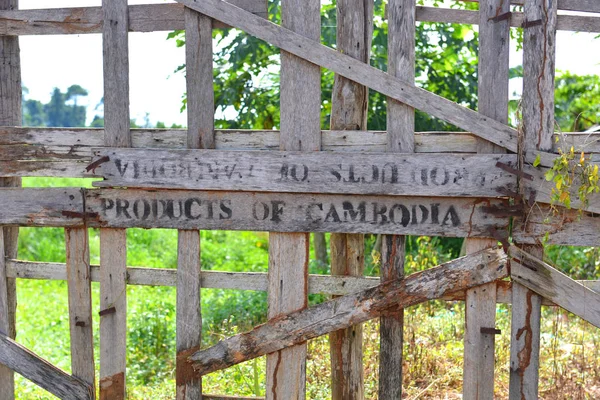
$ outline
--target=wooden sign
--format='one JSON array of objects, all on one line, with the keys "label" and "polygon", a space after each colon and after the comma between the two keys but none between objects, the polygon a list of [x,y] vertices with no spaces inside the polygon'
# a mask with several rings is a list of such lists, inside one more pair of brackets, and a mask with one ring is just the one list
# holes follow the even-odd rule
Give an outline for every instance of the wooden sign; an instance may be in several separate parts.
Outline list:
[{"label": "wooden sign", "polygon": [[291,232],[314,232],[374,233],[463,237],[494,237],[494,232],[507,230],[508,219],[493,217],[493,210],[503,207],[502,200],[460,198],[454,199],[440,198],[436,199],[417,197],[323,195],[274,193],[210,192],[170,190],[136,190],[102,189],[86,190],[45,188],[47,189],[0,189],[0,201],[7,206],[0,215],[0,224],[36,226],[80,226],[126,228],[132,227],[153,228],[240,230]]},{"label": "wooden sign", "polygon": [[500,197],[500,190],[514,190],[516,186],[516,176],[495,164],[516,165],[516,155],[417,154],[363,153],[356,154],[317,152],[309,153],[270,151],[162,150],[140,149],[105,149],[94,149],[94,159],[88,168],[96,176],[103,176],[106,181],[94,182],[94,186],[105,187],[168,188],[183,189],[259,191],[275,192],[365,194],[417,196]]}]

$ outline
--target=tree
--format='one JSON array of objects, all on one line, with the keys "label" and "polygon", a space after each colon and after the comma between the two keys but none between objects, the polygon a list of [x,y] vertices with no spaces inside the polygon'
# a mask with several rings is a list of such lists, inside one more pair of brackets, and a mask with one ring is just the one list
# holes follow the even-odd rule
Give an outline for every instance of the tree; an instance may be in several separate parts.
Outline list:
[{"label": "tree", "polygon": [[[271,129],[279,127],[279,50],[272,46],[252,36],[234,29],[213,31],[213,36],[217,42],[214,73],[216,118],[215,125],[219,128]],[[455,24],[421,23],[416,26],[417,59],[416,68],[417,84],[425,89],[474,109],[477,101],[477,33],[469,27]],[[371,65],[386,71],[387,61],[387,22],[385,18],[385,5],[383,0],[375,0],[373,43]],[[335,0],[324,2],[322,9],[322,44],[335,47],[336,38],[336,11]],[[370,97],[369,130],[386,130],[385,97],[371,90]],[[334,74],[324,70],[322,80],[322,127],[328,129]],[[455,130],[458,128],[417,111],[416,130]],[[270,20],[280,22],[279,0],[270,0],[269,5]],[[167,37],[175,40],[177,46],[185,46],[184,31],[175,31]],[[184,72],[185,64],[176,69]]]},{"label": "tree", "polygon": [[[28,126],[70,127],[85,127],[87,107],[78,105],[78,98],[87,96],[88,92],[79,85],[71,85],[64,94],[59,88],[54,88],[49,102],[45,104],[37,100],[30,99],[24,100],[23,107],[23,125]],[[24,99],[28,92],[25,88],[24,93]]]}]

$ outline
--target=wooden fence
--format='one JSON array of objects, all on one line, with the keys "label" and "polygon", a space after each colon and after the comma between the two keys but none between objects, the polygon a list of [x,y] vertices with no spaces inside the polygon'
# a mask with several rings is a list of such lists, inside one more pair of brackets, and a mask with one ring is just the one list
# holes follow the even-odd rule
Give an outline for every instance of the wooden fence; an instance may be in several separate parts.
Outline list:
[{"label": "wooden fence", "polygon": [[[103,0],[102,7],[18,11],[18,0],[0,1],[0,177],[0,204],[0,340],[0,399],[14,399],[14,370],[62,399],[96,399],[90,282],[100,281],[100,399],[125,399],[127,284],[177,287],[177,338],[176,395],[178,399],[216,399],[225,397],[202,394],[201,376],[267,354],[267,399],[305,398],[306,340],[331,334],[333,399],[363,399],[361,322],[381,317],[379,399],[401,399],[403,308],[433,299],[466,301],[463,398],[492,399],[494,387],[494,348],[496,303],[512,303],[510,399],[537,399],[541,305],[558,305],[600,328],[600,283],[574,281],[542,261],[542,239],[555,244],[600,246],[600,195],[574,205],[584,210],[550,211],[552,185],[543,178],[558,153],[554,136],[554,62],[556,29],[600,32],[599,2],[587,0],[479,0],[480,11],[415,6],[415,0],[388,0],[388,73],[369,67],[374,2],[367,0],[338,0],[337,50],[320,45],[320,0],[281,0],[282,26],[268,22],[265,0],[177,0],[177,4],[127,6],[127,0]],[[103,33],[105,129],[22,128],[19,35],[82,34]],[[281,49],[281,131],[215,131],[211,29],[237,27]],[[128,32],[186,29],[188,130],[130,130]],[[414,86],[415,21],[479,24],[479,106],[476,112]],[[15,278],[68,280],[72,376],[62,371],[15,342]],[[268,291],[268,323],[201,350],[200,287]],[[269,231],[269,274],[202,271],[200,263],[200,229]],[[179,229],[177,270],[126,267],[126,229],[134,227]],[[404,277],[405,234],[468,238],[466,256],[420,273]],[[65,228],[67,263],[21,262],[16,254],[18,226]],[[523,122],[519,131],[507,125],[510,26],[524,30]],[[308,275],[309,232],[331,232],[332,277]],[[94,188],[19,188],[21,176],[104,177]],[[363,236],[366,232],[382,234],[382,280],[363,277]],[[368,87],[388,96],[387,132],[368,132],[366,125]],[[320,67],[336,72],[330,131],[320,131]],[[415,108],[462,128],[462,133],[413,132]],[[597,135],[565,134],[559,144],[600,154]],[[88,230],[100,227],[100,266],[90,265]],[[307,309],[308,293],[332,294],[333,300]],[[585,16],[565,15],[558,10],[589,12]]]}]

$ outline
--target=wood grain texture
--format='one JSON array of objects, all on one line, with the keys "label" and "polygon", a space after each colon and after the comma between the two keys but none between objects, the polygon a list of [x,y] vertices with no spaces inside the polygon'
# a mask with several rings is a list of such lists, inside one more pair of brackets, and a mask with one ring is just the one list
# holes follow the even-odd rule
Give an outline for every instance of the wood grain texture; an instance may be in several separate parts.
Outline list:
[{"label": "wood grain texture", "polygon": [[[415,74],[415,30],[416,12],[415,1],[392,0],[387,5],[388,19],[388,73],[410,83],[414,82]],[[380,321],[380,339],[379,398],[383,400],[400,399],[402,395],[403,333],[404,310],[398,309],[393,313],[383,316]],[[414,153],[416,145],[414,132],[415,116],[414,109],[392,99],[388,98],[387,107],[387,126],[388,132],[387,151],[401,153]],[[382,282],[404,278],[405,247],[406,236],[389,236],[382,236],[381,263],[381,272]]]},{"label": "wood grain texture", "polygon": [[200,248],[200,234],[198,230],[178,231],[178,256],[177,279],[177,313],[176,317],[177,327],[177,357],[176,384],[177,399],[202,399],[202,382],[200,378],[196,377],[184,356],[200,348],[201,342],[202,326],[201,305],[200,301],[201,279]]},{"label": "wood grain texture", "polygon": [[122,229],[100,229],[100,236],[100,336],[100,399],[125,399],[125,377],[127,348],[126,343],[126,309],[127,305],[126,296],[126,284],[127,280],[126,267],[126,231]]},{"label": "wood grain texture", "polygon": [[88,232],[87,228],[77,228],[73,229],[65,229],[66,257],[66,271],[68,284],[69,306],[70,343],[71,351],[71,370],[73,375],[89,385],[92,391],[92,398],[95,398],[95,375],[93,329],[91,290],[91,277]]},{"label": "wood grain texture", "polygon": [[[22,115],[22,94],[19,38],[0,36],[0,126],[20,126]],[[0,276],[1,283],[0,296],[4,296],[4,316],[0,318],[4,320],[0,329],[11,338],[16,338],[16,313],[17,299],[16,282],[11,277],[5,280]],[[3,232],[0,247],[3,247],[0,257],[17,258],[19,228],[11,227],[0,227]],[[0,400],[14,400],[14,373],[10,370],[0,365],[0,385],[3,389],[0,393]],[[16,187],[21,186],[21,177],[6,177],[0,172],[0,187]],[[18,9],[18,0],[0,0],[0,12]]]},{"label": "wood grain texture", "polygon": [[[546,151],[551,150],[554,127],[554,83],[556,42],[557,2],[552,0],[526,0],[524,7],[525,21],[532,22],[537,21],[541,23],[524,28],[523,47],[524,54],[523,59],[522,138],[522,151],[526,154],[541,150]],[[511,325],[511,365],[509,387],[509,400],[538,399],[541,298],[533,292],[516,285],[513,288],[513,305]],[[538,257],[543,257],[543,246],[525,246],[527,251]],[[531,188],[523,178],[520,183],[526,197]]]},{"label": "wood grain texture", "polygon": [[178,0],[178,2],[245,31],[282,49],[317,65],[321,66],[394,99],[458,126],[498,145],[513,151],[517,150],[517,135],[514,129],[483,116],[474,111],[407,83],[386,73],[327,47],[319,44],[308,38],[262,19],[219,0],[208,0],[198,3],[191,0]]},{"label": "wood grain texture", "polygon": [[458,237],[491,237],[493,228],[503,232],[508,223],[505,217],[495,217],[489,210],[503,210],[506,205],[505,201],[493,199],[440,198],[433,201],[429,198],[386,196],[307,195],[301,194],[191,191],[118,189],[86,190],[86,214],[82,213],[83,208],[81,192],[77,190],[53,188],[33,189],[0,189],[0,200],[10,204],[0,216],[0,223],[23,226],[82,226],[85,222],[89,227],[126,228],[132,227],[151,228],[245,230],[288,232],[382,233]]},{"label": "wood grain texture", "polygon": [[[4,334],[0,332],[0,363],[17,372],[27,379],[31,381],[49,392],[62,399],[69,400],[78,400],[93,399],[92,388],[81,380],[71,376],[49,363]],[[2,387],[3,393],[6,388]]]},{"label": "wood grain texture", "polygon": [[[320,122],[321,93],[320,84],[320,68],[291,54],[282,51],[281,57],[280,94],[280,149],[287,151],[319,151],[321,147]],[[270,319],[307,307],[309,247],[309,235],[305,233],[281,234],[279,229],[273,229],[269,239],[268,318]],[[274,400],[279,399],[305,399],[307,343],[299,343],[298,345],[267,356],[266,398]],[[311,43],[320,41],[320,0],[282,0],[281,5],[282,25],[286,27]]]},{"label": "wood grain texture", "polygon": [[[480,4],[479,17],[479,54],[478,77],[478,112],[504,124],[508,123],[509,50],[510,36],[508,20],[497,21],[494,19],[510,11],[510,3],[504,0],[481,0]],[[482,329],[495,328],[496,306],[496,282],[466,291],[464,360],[463,369],[463,397],[469,399],[494,399],[495,334],[482,333]],[[497,240],[467,239],[466,246],[467,253],[476,252],[496,244]],[[477,146],[478,153],[504,153],[505,149],[488,142],[479,142]]]},{"label": "wood grain texture", "polygon": [[[341,296],[372,288],[380,284],[380,278],[368,277],[352,277],[321,275],[309,275],[308,293]],[[267,292],[267,273],[255,273],[203,271],[201,275],[202,288],[245,290]],[[11,278],[53,280],[67,280],[66,265],[61,263],[34,262],[8,259],[7,264],[7,276]],[[175,287],[177,283],[177,270],[169,269],[134,267],[127,267],[128,285],[157,286]],[[502,281],[497,283],[496,299],[498,304],[512,304],[512,282]],[[576,282],[600,294],[600,280],[581,280]],[[466,296],[464,290],[443,296],[441,300],[454,301],[464,301]],[[98,265],[91,265],[91,281],[100,282],[100,273]],[[557,305],[546,299],[542,299],[542,306],[555,306]]]},{"label": "wood grain texture", "polygon": [[[177,338],[177,371],[176,375],[177,387],[176,391],[177,399],[202,399],[202,380],[195,376],[185,357],[201,346],[202,325],[201,302],[200,234],[198,230],[178,231]],[[186,33],[186,75],[188,122],[187,139],[187,147],[191,149],[211,149],[215,147],[214,118],[212,23],[211,19],[186,7],[185,11]]]},{"label": "wood grain texture", "polygon": [[[126,399],[126,338],[127,334],[126,317],[127,310],[126,291],[126,230],[100,229],[100,260],[101,264],[100,301],[100,399]],[[131,147],[129,103],[128,4],[126,0],[102,0],[103,21],[104,107],[105,134],[104,144],[116,147]]]},{"label": "wood grain texture", "polygon": [[[4,243],[4,230],[0,228],[0,334],[4,334],[10,331],[11,326],[11,322],[9,310],[10,306],[9,300],[8,289],[9,275],[6,261]],[[14,372],[7,366],[0,364],[0,383],[3,390],[0,393],[0,399],[5,400],[14,399]],[[13,283],[15,281],[13,276],[12,281]]]},{"label": "wood grain texture", "polygon": [[600,295],[544,262],[539,258],[513,245],[510,249],[510,257],[517,262],[511,263],[511,276],[513,280],[533,291],[540,296],[547,298],[554,303],[580,317],[595,326],[600,328]]},{"label": "wood grain texture", "polygon": [[[18,35],[35,35],[82,34],[101,33],[103,23],[101,7],[81,7],[77,8],[38,9],[30,10],[0,10],[0,34],[13,36]],[[185,29],[184,7],[179,4],[146,4],[129,6],[129,22],[128,27],[130,32],[145,32],[181,30]],[[263,0],[229,0],[228,2],[264,18],[267,18],[267,2]],[[213,28],[227,28],[227,25],[217,22]]]},{"label": "wood grain texture", "polygon": [[[91,176],[104,177],[105,181],[93,182],[94,186],[103,187],[157,188],[307,193],[375,194],[450,197],[498,197],[503,189],[516,191],[517,176],[496,165],[500,164],[517,166],[517,155],[416,154],[402,155],[379,153],[346,153],[263,151],[158,150],[140,149],[109,149],[94,149],[95,156],[89,167]],[[544,185],[543,171],[532,171],[536,176],[535,186]],[[589,208],[596,207],[594,202]]]},{"label": "wood grain texture", "polygon": [[379,316],[392,308],[405,307],[440,297],[446,294],[491,282],[507,276],[506,257],[502,250],[489,249],[482,252],[473,254],[412,275],[403,280],[384,283],[365,291],[334,299],[310,308],[281,316],[262,325],[249,332],[227,339],[210,348],[198,352],[190,357],[198,374],[203,375],[265,354],[269,354],[319,336],[340,328],[345,328]]}]

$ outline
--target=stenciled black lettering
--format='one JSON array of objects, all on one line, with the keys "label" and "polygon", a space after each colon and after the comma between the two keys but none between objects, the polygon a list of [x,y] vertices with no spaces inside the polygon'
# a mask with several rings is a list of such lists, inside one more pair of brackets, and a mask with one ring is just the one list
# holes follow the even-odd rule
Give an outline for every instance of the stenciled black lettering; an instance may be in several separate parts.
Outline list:
[{"label": "stenciled black lettering", "polygon": [[259,220],[265,220],[268,218],[269,214],[269,207],[266,203],[262,202],[257,202],[253,204],[253,215],[254,219]]},{"label": "stenciled black lettering", "polygon": [[371,168],[371,178],[368,182],[364,177],[361,178],[361,182],[364,183],[370,184],[373,183],[378,182],[379,178],[379,169],[376,165],[372,165]]},{"label": "stenciled black lettering", "polygon": [[448,225],[448,221],[455,227],[459,226],[461,222],[457,212],[454,206],[450,206],[443,220],[441,225],[444,226]]},{"label": "stenciled black lettering", "polygon": [[411,220],[411,218],[410,213],[407,207],[401,204],[394,204],[390,209],[389,213],[389,217],[390,221],[394,224],[398,224],[398,222],[396,222],[396,215],[395,211],[400,209],[401,214],[401,218],[400,223],[403,227],[407,227]]},{"label": "stenciled black lettering", "polygon": [[[143,220],[147,220],[150,215],[151,211],[151,206],[149,202],[147,200],[143,199],[137,199],[133,204],[133,212],[136,218]],[[140,217],[140,202],[142,205],[143,209]]]},{"label": "stenciled black lettering", "polygon": [[[448,184],[450,180],[449,171],[445,168],[441,168],[435,167],[430,171],[430,175],[431,181],[434,185],[439,186],[444,186]],[[440,174],[440,170],[441,171],[443,175],[443,179],[441,183],[438,180]]]},{"label": "stenciled black lettering", "polygon": [[356,222],[358,216],[360,222],[365,222],[366,218],[366,202],[360,202],[355,211],[355,209],[352,203],[348,201],[344,201],[342,204],[344,219],[345,222],[348,222],[349,217],[352,222]]},{"label": "stenciled black lettering", "polygon": [[421,221],[420,223],[422,224],[426,222],[429,216],[429,210],[423,205],[419,205],[419,209],[421,210]]},{"label": "stenciled black lettering", "polygon": [[226,199],[220,201],[220,209],[221,211],[219,215],[219,219],[222,220],[228,220],[232,218],[232,214],[231,201]]},{"label": "stenciled black lettering", "polygon": [[354,165],[350,164],[352,165],[349,165],[348,174],[348,178],[344,178],[344,180],[343,181],[347,183],[357,183],[361,181],[355,177]]},{"label": "stenciled black lettering", "polygon": [[116,217],[118,218],[122,215],[124,215],[127,219],[131,219],[131,217],[128,212],[128,208],[130,204],[128,200],[120,199],[116,199]]},{"label": "stenciled black lettering", "polygon": [[281,222],[281,217],[283,214],[285,203],[284,201],[271,201],[271,221],[276,223]]},{"label": "stenciled black lettering", "polygon": [[127,170],[129,163],[127,162],[123,164],[121,159],[116,159],[115,158],[114,163],[121,177],[123,177],[125,174]]},{"label": "stenciled black lettering", "polygon": [[201,217],[201,213],[199,212],[195,215],[193,214],[193,210],[194,204],[197,204],[197,208],[201,207],[202,202],[200,199],[196,198],[190,198],[185,201],[184,206],[184,212],[186,219],[195,220],[200,218]]},{"label": "stenciled black lettering", "polygon": [[387,163],[383,166],[381,176],[382,174],[382,183],[386,183],[387,178],[388,180],[388,174],[389,176],[389,183],[393,184],[397,184],[399,182],[399,178],[398,167],[396,164],[392,163]]},{"label": "stenciled black lettering", "polygon": [[[335,177],[337,182],[340,182],[342,178],[341,174],[339,172],[332,168],[331,170],[330,168],[330,173]],[[342,167],[341,164],[336,165],[336,167],[341,170]]]},{"label": "stenciled black lettering", "polygon": [[337,222],[337,223],[341,222],[339,215],[334,204],[330,204],[330,206],[325,218],[325,222]]},{"label": "stenciled black lettering", "polygon": [[431,223],[434,224],[439,224],[439,210],[440,204],[438,203],[435,203],[431,204],[431,219],[432,219]]},{"label": "stenciled black lettering", "polygon": [[[290,171],[292,179],[297,182],[302,182],[307,181],[309,172],[309,167],[303,164],[301,166],[295,165],[293,165]],[[300,174],[299,169],[303,169],[301,173]]]},{"label": "stenciled black lettering", "polygon": [[[175,201],[171,199],[167,200],[160,200],[163,209],[162,214],[160,218],[167,218],[171,220],[180,218],[184,214],[182,201]],[[175,203],[177,203],[179,213],[176,215]]]},{"label": "stenciled black lettering", "polygon": [[417,215],[417,206],[415,205],[414,204],[411,208],[411,225],[416,225],[418,224]]},{"label": "stenciled black lettering", "polygon": [[114,207],[114,201],[111,199],[102,198],[101,201],[101,206],[103,214],[105,217],[107,215],[107,211],[113,209]]},{"label": "stenciled black lettering", "polygon": [[[381,209],[379,204],[375,202],[372,203],[373,207],[373,219],[372,223],[376,225],[377,224],[383,225],[388,223],[388,219],[386,215],[387,210],[387,206],[383,205],[381,205]],[[379,217],[381,217],[381,221],[379,223]]]}]

